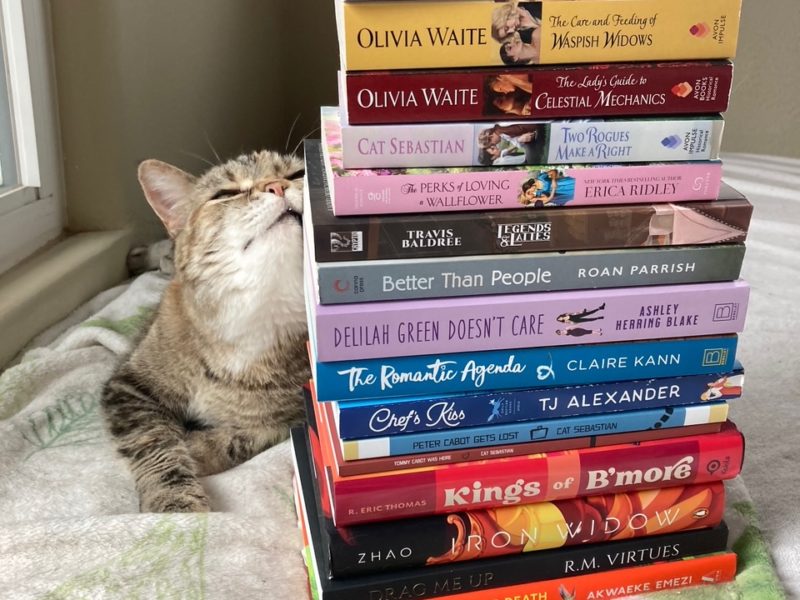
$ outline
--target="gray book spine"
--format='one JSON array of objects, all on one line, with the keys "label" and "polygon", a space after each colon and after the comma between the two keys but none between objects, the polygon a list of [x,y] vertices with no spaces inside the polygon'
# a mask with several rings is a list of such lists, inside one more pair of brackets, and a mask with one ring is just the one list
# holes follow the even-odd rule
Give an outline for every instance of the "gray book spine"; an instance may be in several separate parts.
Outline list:
[{"label": "gray book spine", "polygon": [[731,281],[739,277],[745,250],[743,243],[686,247],[648,247],[631,249],[576,252],[473,256],[464,257],[321,263],[315,265],[319,304],[331,304],[518,293]]}]

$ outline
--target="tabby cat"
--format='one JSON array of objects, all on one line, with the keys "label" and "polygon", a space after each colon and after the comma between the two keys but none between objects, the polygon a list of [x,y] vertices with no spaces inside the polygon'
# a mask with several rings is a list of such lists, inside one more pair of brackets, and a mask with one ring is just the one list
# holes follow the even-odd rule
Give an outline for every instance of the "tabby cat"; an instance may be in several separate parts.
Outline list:
[{"label": "tabby cat", "polygon": [[174,274],[152,322],[129,357],[121,363],[103,390],[102,407],[108,429],[133,474],[142,512],[209,511],[209,501],[198,478],[231,468],[287,437],[290,426],[303,421],[304,413],[298,389],[310,378],[305,350],[306,330],[302,278],[303,255],[301,222],[303,162],[297,157],[259,151],[212,168],[198,179],[166,163],[149,159],[139,166],[139,179],[147,199],[174,240]]}]

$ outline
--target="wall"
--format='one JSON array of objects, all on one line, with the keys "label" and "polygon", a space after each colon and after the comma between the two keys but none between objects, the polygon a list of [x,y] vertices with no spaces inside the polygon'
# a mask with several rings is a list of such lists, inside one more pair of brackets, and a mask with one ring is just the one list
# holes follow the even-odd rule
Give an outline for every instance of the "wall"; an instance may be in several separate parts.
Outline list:
[{"label": "wall", "polygon": [[800,2],[796,0],[768,0],[762,3],[755,0],[744,0],[739,46],[735,63],[734,90],[730,109],[726,115],[727,122],[724,140],[725,151],[769,154],[800,157]]},{"label": "wall", "polygon": [[[338,63],[332,0],[63,0],[52,2],[54,37],[70,225],[76,231],[134,226],[136,243],[160,237],[163,232],[141,196],[135,177],[136,164],[144,158],[157,157],[196,173],[203,170],[205,160],[215,161],[212,145],[223,158],[257,147],[290,148],[317,124],[318,105],[336,103],[335,75]],[[771,0],[768,12],[761,3],[745,0],[739,57],[736,62],[735,88],[725,139],[725,150],[800,156],[800,102],[800,70],[796,65],[800,50],[800,3],[796,0]],[[300,117],[290,137],[289,130],[296,116]]]},{"label": "wall", "polygon": [[[151,156],[165,160],[195,174],[207,168],[206,161],[216,162],[215,153],[224,158],[255,148],[293,149],[302,136],[317,126],[319,104],[336,102],[337,55],[332,1],[319,0],[63,0],[51,3],[68,203],[68,225],[77,231],[135,226],[134,244],[164,236],[161,227],[144,200],[136,180],[136,164]],[[300,117],[290,136],[293,120]]]}]

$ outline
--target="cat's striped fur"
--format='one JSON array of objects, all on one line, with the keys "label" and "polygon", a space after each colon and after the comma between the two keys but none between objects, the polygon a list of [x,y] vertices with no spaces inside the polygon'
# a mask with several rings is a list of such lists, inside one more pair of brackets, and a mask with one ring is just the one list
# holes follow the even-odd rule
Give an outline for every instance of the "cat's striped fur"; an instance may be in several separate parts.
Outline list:
[{"label": "cat's striped fur", "polygon": [[129,357],[122,362],[104,389],[102,405],[107,425],[133,475],[143,511],[209,511],[209,500],[197,478],[233,467],[286,437],[290,426],[302,421],[304,415],[298,389],[309,377],[302,281],[302,237],[299,215],[302,209],[302,163],[298,158],[264,152],[247,155],[214,168],[198,179],[159,161],[145,161],[138,171],[145,194],[175,239],[174,275],[150,326]]}]

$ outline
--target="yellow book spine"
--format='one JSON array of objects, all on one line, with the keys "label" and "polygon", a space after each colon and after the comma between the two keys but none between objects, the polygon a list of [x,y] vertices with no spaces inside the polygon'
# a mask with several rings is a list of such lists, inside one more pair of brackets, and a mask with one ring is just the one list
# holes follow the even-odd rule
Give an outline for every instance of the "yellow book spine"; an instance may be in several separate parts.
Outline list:
[{"label": "yellow book spine", "polygon": [[497,2],[485,0],[442,0],[405,2],[345,2],[340,6],[345,68],[350,71],[396,69],[466,67],[570,63],[718,59],[735,57],[742,0],[548,0],[541,2]]}]

